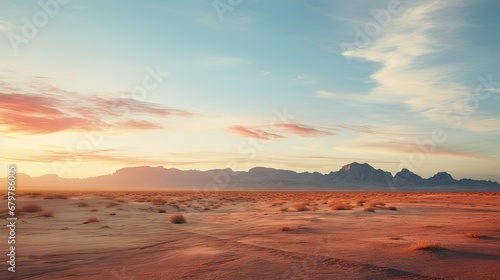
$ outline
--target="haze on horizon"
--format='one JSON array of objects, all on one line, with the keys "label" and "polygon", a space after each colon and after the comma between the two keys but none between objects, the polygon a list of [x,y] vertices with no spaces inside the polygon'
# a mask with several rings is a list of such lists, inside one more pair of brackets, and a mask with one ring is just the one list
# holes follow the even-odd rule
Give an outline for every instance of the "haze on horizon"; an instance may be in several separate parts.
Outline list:
[{"label": "haze on horizon", "polygon": [[226,0],[215,1],[224,5],[214,6],[214,1],[68,1],[44,0],[52,5],[42,7],[38,1],[4,1],[0,3],[0,147],[0,177],[5,177],[7,164],[18,164],[18,172],[36,176],[55,173],[67,178],[103,175],[128,166],[162,166],[169,168],[206,170],[220,168],[244,170],[259,166],[281,169],[327,173],[352,162],[364,162],[394,174],[402,168],[407,168],[423,177],[429,177],[440,171],[447,171],[456,178],[473,178],[499,181],[500,153],[500,34],[499,3],[493,0],[429,1],[271,1],[243,0],[231,7]]}]

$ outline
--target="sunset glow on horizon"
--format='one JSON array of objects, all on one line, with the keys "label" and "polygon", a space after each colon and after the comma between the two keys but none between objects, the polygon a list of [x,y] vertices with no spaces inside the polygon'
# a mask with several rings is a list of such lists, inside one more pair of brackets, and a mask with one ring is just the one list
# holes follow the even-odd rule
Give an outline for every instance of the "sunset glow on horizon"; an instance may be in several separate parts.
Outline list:
[{"label": "sunset glow on horizon", "polygon": [[440,171],[447,171],[455,178],[469,178],[500,181],[500,61],[499,2],[491,0],[471,1],[268,1],[244,0],[218,6],[212,1],[3,1],[0,5],[0,145],[1,153],[0,177],[5,177],[8,164],[17,164],[18,172],[34,176],[54,174],[67,178],[84,178],[112,173],[121,168],[135,166],[160,166],[185,170],[223,169],[246,170],[258,166],[289,170],[328,173],[352,162],[366,163],[393,173],[406,168],[424,177],[429,177]]}]

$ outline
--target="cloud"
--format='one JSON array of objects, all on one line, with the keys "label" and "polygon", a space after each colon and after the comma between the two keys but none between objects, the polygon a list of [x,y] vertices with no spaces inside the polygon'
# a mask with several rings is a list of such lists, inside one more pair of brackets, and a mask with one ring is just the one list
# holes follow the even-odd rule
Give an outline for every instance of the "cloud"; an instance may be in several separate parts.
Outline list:
[{"label": "cloud", "polygon": [[195,116],[195,114],[184,110],[169,108],[162,105],[144,102],[129,98],[120,98],[78,94],[62,90],[48,84],[34,82],[27,85],[8,85],[3,81],[0,85],[0,131],[10,133],[33,134],[48,134],[63,131],[83,131],[106,130],[118,131],[123,130],[147,130],[163,128],[162,126],[145,118],[187,117]]},{"label": "cloud", "polygon": [[327,131],[317,129],[306,125],[298,124],[286,123],[288,124],[280,124],[274,125],[277,127],[283,130],[294,134],[303,137],[317,137],[324,136],[333,135],[335,134]]},{"label": "cloud", "polygon": [[274,138],[285,138],[282,136],[274,133],[263,131],[265,130],[257,129],[253,129],[249,128],[239,125],[235,125],[228,128],[228,131],[233,134],[239,137],[248,138],[252,138],[262,140],[270,140]]},{"label": "cloud", "polygon": [[316,96],[322,98],[334,98],[336,95],[334,93],[324,90],[320,90],[316,92]]},{"label": "cloud", "polygon": [[202,58],[202,63],[207,65],[224,66],[237,66],[248,65],[252,63],[248,60],[244,58],[239,57],[221,56],[206,56]]},{"label": "cloud", "polygon": [[433,64],[430,55],[443,54],[456,46],[457,42],[448,38],[462,25],[457,19],[450,19],[448,14],[457,3],[453,1],[427,1],[413,7],[408,7],[403,15],[396,17],[386,26],[382,27],[381,36],[374,38],[370,38],[370,43],[362,48],[353,48],[342,53],[345,57],[356,58],[380,64],[380,69],[369,77],[377,84],[368,95],[362,96],[359,101],[379,103],[404,103],[413,111],[421,114],[434,122],[445,123],[443,115],[456,102],[469,96],[473,92],[457,80],[463,67],[455,64],[439,65]]},{"label": "cloud", "polygon": [[419,154],[427,156],[438,156],[459,158],[474,159],[488,159],[488,157],[483,156],[472,153],[466,152],[457,151],[449,149],[436,145],[432,147],[428,146],[419,145],[415,143],[399,141],[386,141],[376,140],[374,141],[366,140],[362,142],[351,143],[348,147],[353,149],[357,151],[362,150],[370,152],[380,153],[411,154]]},{"label": "cloud", "polygon": [[294,79],[293,77],[293,81],[304,84],[314,84],[318,82],[314,79],[315,78],[308,76],[310,75],[304,74],[298,74]]}]

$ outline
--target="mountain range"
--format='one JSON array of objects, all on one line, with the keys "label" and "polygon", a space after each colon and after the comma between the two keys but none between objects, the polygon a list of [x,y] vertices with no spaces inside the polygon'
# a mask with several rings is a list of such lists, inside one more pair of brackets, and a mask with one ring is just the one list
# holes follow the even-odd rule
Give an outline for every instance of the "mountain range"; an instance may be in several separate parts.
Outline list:
[{"label": "mountain range", "polygon": [[[143,166],[122,168],[111,174],[81,179],[73,178],[62,178],[54,174],[50,174],[38,177],[34,177],[24,174],[17,174],[17,185],[21,187],[78,188],[99,189],[104,190],[120,188],[143,189],[158,189],[237,190],[389,190],[419,191],[440,190],[471,191],[500,191],[500,183],[493,181],[466,179],[455,180],[448,172],[440,172],[429,178],[423,178],[407,169],[402,169],[393,176],[390,172],[374,168],[368,164],[354,162],[344,166],[339,170],[324,174],[317,172],[307,172],[299,173],[294,171],[260,167],[253,168],[248,171],[234,171],[230,169],[217,169],[205,171],[191,170],[182,170],[171,168]],[[0,181],[3,186],[7,185],[7,179],[3,177]]]}]

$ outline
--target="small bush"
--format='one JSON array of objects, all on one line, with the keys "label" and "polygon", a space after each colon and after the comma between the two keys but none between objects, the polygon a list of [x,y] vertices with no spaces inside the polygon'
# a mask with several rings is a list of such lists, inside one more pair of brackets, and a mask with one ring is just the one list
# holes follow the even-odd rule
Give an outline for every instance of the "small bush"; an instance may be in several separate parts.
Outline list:
[{"label": "small bush", "polygon": [[166,213],[166,209],[162,208],[160,209],[158,209],[158,213]]},{"label": "small bush", "polygon": [[177,214],[170,216],[169,221],[172,223],[177,224],[181,224],[186,223],[186,220],[184,216],[180,214]]},{"label": "small bush", "polygon": [[352,210],[352,208],[353,207],[349,206],[342,204],[336,204],[331,207],[332,210]]},{"label": "small bush", "polygon": [[94,217],[89,217],[90,218],[87,218],[85,222],[82,223],[85,224],[99,222],[98,218]]},{"label": "small bush", "polygon": [[387,209],[393,211],[397,211],[397,207],[393,206],[389,206],[388,208],[387,206]]},{"label": "small bush", "polygon": [[21,207],[21,212],[33,213],[40,212],[44,209],[38,204],[33,203],[29,203]]},{"label": "small bush", "polygon": [[288,211],[288,207],[281,207],[279,210],[283,212]]},{"label": "small bush", "polygon": [[476,232],[468,232],[464,235],[467,237],[472,238],[480,238],[483,236],[481,235]]},{"label": "small bush", "polygon": [[153,205],[163,205],[167,203],[167,200],[162,198],[155,198],[151,201]]},{"label": "small bush", "polygon": [[311,210],[304,204],[306,203],[297,203],[299,204],[295,204],[294,207],[297,211],[306,211]]},{"label": "small bush", "polygon": [[107,204],[106,207],[107,208],[109,208],[119,205],[119,204],[115,202],[111,202]]},{"label": "small bush", "polygon": [[281,231],[292,231],[292,228],[285,226],[281,227],[278,229]]},{"label": "small bush", "polygon": [[63,194],[49,194],[44,197],[44,199],[68,199],[68,196],[67,196]]},{"label": "small bush", "polygon": [[85,202],[81,201],[77,203],[78,207],[88,207],[89,205]]},{"label": "small bush", "polygon": [[438,243],[433,241],[423,240],[424,241],[419,241],[419,242],[410,246],[410,250],[421,250],[434,251],[439,250],[444,248]]},{"label": "small bush", "polygon": [[98,211],[98,209],[94,208],[89,210],[90,212],[94,212]]},{"label": "small bush", "polygon": [[375,212],[375,208],[373,207],[367,207],[363,210],[365,211],[370,212]]},{"label": "small bush", "polygon": [[45,210],[41,212],[40,216],[45,217],[53,217],[54,215],[54,211],[52,210]]}]

